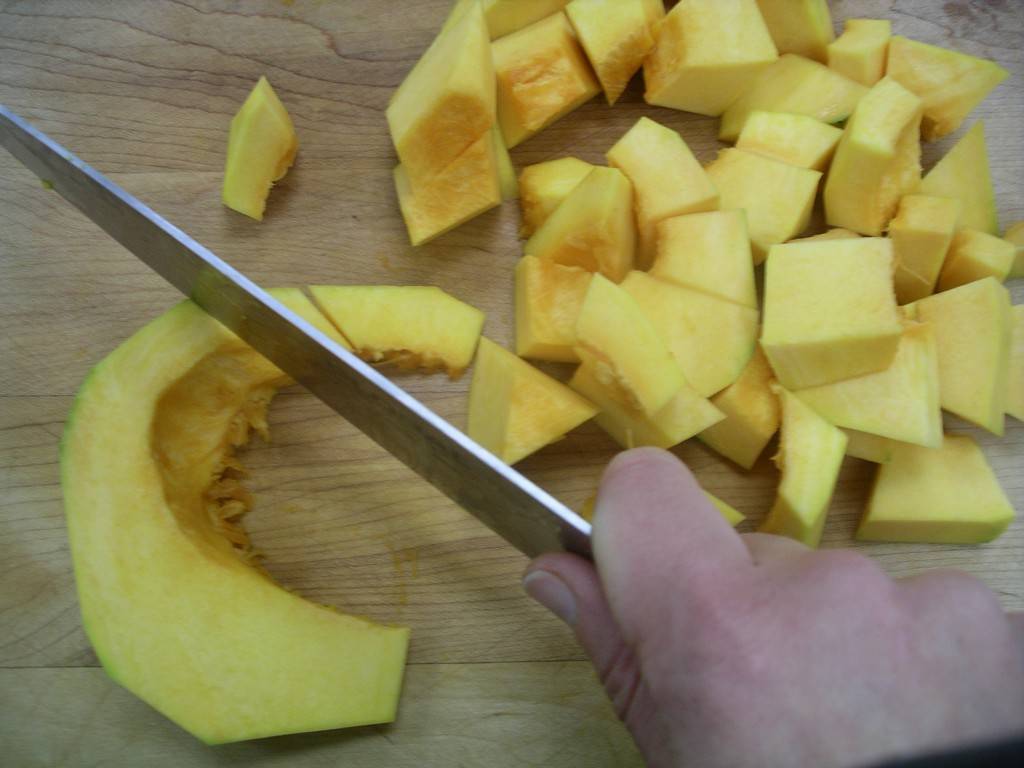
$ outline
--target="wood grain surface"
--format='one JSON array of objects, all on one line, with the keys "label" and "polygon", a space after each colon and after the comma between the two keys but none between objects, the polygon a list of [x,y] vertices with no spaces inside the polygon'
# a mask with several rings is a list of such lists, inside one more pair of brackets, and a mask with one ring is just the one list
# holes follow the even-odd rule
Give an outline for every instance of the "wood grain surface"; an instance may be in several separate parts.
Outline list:
[{"label": "wood grain surface", "polygon": [[[80,626],[58,484],[58,442],[72,397],[89,368],[147,321],[180,299],[172,289],[0,151],[0,674],[0,737],[6,765],[53,765],[632,765],[640,761],[568,631],[525,598],[519,585],[525,559],[302,390],[285,390],[272,408],[272,444],[256,444],[244,455],[258,502],[246,524],[276,579],[314,600],[413,628],[409,673],[398,721],[393,726],[284,738],[214,749],[203,747],[103,676]],[[409,248],[390,181],[393,156],[382,113],[389,95],[431,39],[445,14],[448,0],[255,1],[0,0],[0,99],[265,286],[316,283],[435,284],[487,311],[486,335],[506,345],[512,341],[512,268],[520,253],[517,206],[510,202],[420,249]],[[1024,13],[1019,1],[841,0],[832,3],[837,24],[847,16],[891,17],[897,33],[996,59],[1013,74],[972,116],[985,119],[1002,225],[1024,217]],[[275,190],[262,225],[230,212],[219,203],[221,174],[229,120],[259,75],[266,73],[292,115],[302,144],[297,165]],[[640,116],[645,113],[680,130],[703,162],[714,158],[716,120],[646,106],[636,81],[613,109],[595,100],[512,152],[517,167],[571,153],[593,162]],[[986,546],[857,545],[899,576],[941,566],[965,569],[985,579],[1009,608],[1024,609],[1024,523],[1019,519],[1000,539]],[[616,446],[590,425],[521,463],[524,472],[572,506],[587,498]],[[778,476],[767,460],[745,474],[693,441],[677,449],[705,485],[758,523],[770,504]],[[824,546],[847,546],[867,495],[871,465],[847,461],[825,531]],[[951,422],[979,439],[1018,511],[1024,511],[1024,425],[1010,419],[1003,440]],[[468,379],[405,375],[401,384],[455,424],[464,427]],[[924,147],[927,166],[957,137]],[[1016,303],[1024,302],[1024,286],[1012,287]]]}]

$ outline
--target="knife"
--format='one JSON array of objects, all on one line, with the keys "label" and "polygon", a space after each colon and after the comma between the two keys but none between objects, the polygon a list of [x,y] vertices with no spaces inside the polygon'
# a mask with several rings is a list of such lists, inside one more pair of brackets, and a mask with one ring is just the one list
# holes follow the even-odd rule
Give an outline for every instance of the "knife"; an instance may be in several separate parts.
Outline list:
[{"label": "knife", "polygon": [[521,551],[530,556],[562,550],[590,557],[590,524],[344,348],[301,319],[220,258],[10,110],[0,104],[0,145],[149,267],[368,436]]}]

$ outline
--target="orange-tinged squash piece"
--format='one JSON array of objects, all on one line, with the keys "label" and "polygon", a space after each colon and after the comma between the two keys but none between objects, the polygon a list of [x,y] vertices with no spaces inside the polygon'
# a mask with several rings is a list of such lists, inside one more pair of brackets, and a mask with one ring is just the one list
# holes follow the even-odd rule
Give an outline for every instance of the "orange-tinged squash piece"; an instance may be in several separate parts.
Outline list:
[{"label": "orange-tinged squash piece", "polygon": [[576,337],[576,323],[593,274],[578,267],[566,266],[527,255],[520,260],[515,269],[515,352],[522,357],[560,362],[578,362],[574,348]]},{"label": "orange-tinged squash piece", "polygon": [[712,449],[746,469],[752,468],[768,443],[779,427],[781,415],[778,397],[770,388],[775,377],[761,349],[757,347],[749,362],[735,382],[712,398],[711,402],[727,417],[699,434],[699,438]]},{"label": "orange-tinged squash piece", "polygon": [[757,0],[758,5],[773,40],[780,54],[790,53],[799,55],[822,62],[826,62],[828,45],[834,38],[831,16],[827,0]]},{"label": "orange-tinged squash piece", "polygon": [[777,387],[782,409],[781,435],[778,455],[774,458],[782,474],[774,504],[759,530],[763,532],[787,536],[815,548],[820,542],[829,505],[836,483],[847,443],[847,437],[843,432],[822,418],[790,392]]},{"label": "orange-tinged squash piece", "polygon": [[917,194],[955,199],[961,202],[962,210],[958,226],[998,235],[998,215],[989,167],[983,121],[978,121],[966,132],[940,161],[926,174],[917,190]]},{"label": "orange-tinged squash piece", "polygon": [[1024,277],[1024,221],[1014,223],[1004,232],[1004,238],[1014,246],[1015,252],[1014,263],[1010,270],[1009,277],[1014,278]]},{"label": "orange-tinged squash piece", "polygon": [[832,228],[825,232],[814,235],[787,241],[789,243],[814,242],[822,241],[852,239],[857,239],[861,237],[858,233],[842,228]]},{"label": "orange-tinged squash piece", "polygon": [[889,463],[892,459],[897,441],[874,434],[844,428],[842,430],[848,439],[846,451],[846,455],[866,461],[879,464]]},{"label": "orange-tinged squash piece", "polygon": [[755,75],[777,59],[778,54],[755,0],[680,0],[665,17],[658,27],[655,47],[644,61],[645,99],[648,103],[713,116],[720,115],[737,97]]},{"label": "orange-tinged squash piece", "polygon": [[1007,381],[1006,412],[1020,421],[1024,421],[1024,305],[1016,305],[1011,308],[1012,335],[1011,348]]},{"label": "orange-tinged squash piece", "polygon": [[887,74],[920,97],[924,106],[924,118],[921,126],[923,138],[930,141],[956,131],[974,108],[1001,82],[1010,75],[1006,70],[994,62],[951,50],[894,35],[890,42],[888,51]]},{"label": "orange-tinged squash piece", "polygon": [[978,445],[971,437],[947,435],[939,449],[931,449],[905,444],[895,444],[891,461],[880,465],[865,514],[855,535],[858,540],[966,544],[990,541],[1002,533],[1014,518],[1014,511]]},{"label": "orange-tinged squash piece", "polygon": [[875,85],[886,74],[886,62],[891,32],[891,21],[880,19],[846,19],[842,35],[828,46],[828,66],[852,80],[868,87]]},{"label": "orange-tinged squash piece", "polygon": [[222,200],[227,207],[257,220],[262,220],[268,196],[273,183],[283,178],[294,161],[298,148],[298,140],[290,117],[266,78],[261,77],[231,122],[222,193]]},{"label": "orange-tinged squash piece", "polygon": [[595,166],[574,157],[564,157],[528,166],[522,170],[519,178],[520,202],[522,217],[520,236],[529,237],[541,226],[558,206],[578,185]]},{"label": "orange-tinged squash piece", "polygon": [[953,238],[962,209],[958,200],[920,195],[906,195],[901,199],[897,213],[889,225],[889,236],[893,243],[896,262],[894,279],[897,301],[902,304],[914,301],[932,293]]},{"label": "orange-tinged squash piece", "polygon": [[826,171],[843,131],[806,115],[756,110],[750,114],[736,143],[736,148],[766,156],[796,166],[821,171]]},{"label": "orange-tinged squash piece", "polygon": [[484,313],[433,286],[321,286],[309,287],[317,305],[345,336],[359,355],[368,361],[393,364],[401,368],[445,369],[453,378],[462,374],[471,362],[484,322]]},{"label": "orange-tinged squash piece", "polygon": [[331,322],[319,311],[311,300],[297,287],[268,289],[268,292],[271,296],[329,338],[349,350],[353,349],[351,345]]},{"label": "orange-tinged squash piece", "polygon": [[1006,240],[987,233],[968,229],[964,229],[956,233],[939,276],[937,290],[944,291],[986,277],[993,277],[1001,282],[1005,280],[1013,265],[1015,257],[1015,250],[1013,244]]},{"label": "orange-tinged squash piece", "polygon": [[498,118],[507,147],[513,148],[584,103],[600,92],[600,85],[594,76],[565,14],[558,12],[498,40],[492,44],[494,65],[497,79],[497,100]]},{"label": "orange-tinged squash piece", "polygon": [[483,336],[479,343],[470,390],[467,435],[508,464],[513,464],[558,439],[596,414],[596,407],[572,390]]},{"label": "orange-tinged squash piece", "polygon": [[594,167],[551,214],[524,245],[524,253],[562,264],[581,267],[592,272],[599,272],[613,281],[620,282],[633,266],[636,234],[633,212],[633,187],[624,174],[614,168]]},{"label": "orange-tinged squash piece", "polygon": [[636,261],[639,268],[648,268],[654,259],[657,243],[657,224],[666,218],[687,213],[717,209],[719,200],[718,191],[679,133],[646,117],[641,117],[606,154],[609,165],[622,171],[633,184],[635,209],[639,241]]}]

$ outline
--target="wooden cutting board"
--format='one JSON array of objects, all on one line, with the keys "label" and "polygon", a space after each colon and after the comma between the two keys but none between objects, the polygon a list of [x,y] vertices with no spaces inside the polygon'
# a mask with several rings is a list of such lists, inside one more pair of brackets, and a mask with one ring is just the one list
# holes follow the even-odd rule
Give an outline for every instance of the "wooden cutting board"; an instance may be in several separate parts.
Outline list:
[{"label": "wooden cutting board", "polygon": [[[525,598],[518,582],[527,560],[297,388],[281,394],[272,411],[273,444],[255,446],[244,455],[258,501],[247,525],[276,579],[315,600],[413,628],[410,663],[399,721],[391,725],[207,749],[104,677],[80,627],[58,484],[57,445],[73,394],[89,368],[136,329],[180,299],[173,290],[0,151],[0,552],[0,737],[6,765],[388,765],[628,765],[640,762],[568,631]],[[486,335],[508,345],[512,339],[512,268],[520,253],[517,206],[511,202],[421,249],[408,247],[391,184],[392,153],[382,113],[389,95],[429,42],[444,16],[448,1],[140,2],[98,0],[0,1],[0,99],[266,286],[312,283],[435,284],[487,311]],[[1024,217],[1024,19],[1016,2],[904,0],[834,1],[836,22],[850,15],[891,17],[898,33],[997,59],[1014,74],[975,113],[985,119],[1003,225]],[[229,120],[261,73],[268,76],[292,114],[302,143],[298,164],[275,191],[262,225],[222,207],[219,190]],[[570,153],[594,162],[643,113],[678,128],[705,163],[718,149],[713,119],[647,107],[636,82],[614,110],[595,100],[512,152],[517,167]],[[896,575],[937,567],[959,567],[981,576],[1010,608],[1024,608],[1024,522],[1018,521],[996,542],[983,546],[860,545]],[[587,498],[615,447],[597,428],[588,426],[522,463],[522,470],[572,506]],[[743,474],[694,442],[677,450],[709,489],[758,522],[770,504],[777,475],[767,460]],[[824,547],[847,546],[867,493],[872,466],[850,459],[844,469],[825,533]],[[1024,512],[1024,426],[1012,420],[1002,441],[950,421],[979,439],[1019,511]],[[405,375],[401,383],[458,426],[465,425],[467,380]],[[952,144],[952,138],[924,148],[928,164]]]}]

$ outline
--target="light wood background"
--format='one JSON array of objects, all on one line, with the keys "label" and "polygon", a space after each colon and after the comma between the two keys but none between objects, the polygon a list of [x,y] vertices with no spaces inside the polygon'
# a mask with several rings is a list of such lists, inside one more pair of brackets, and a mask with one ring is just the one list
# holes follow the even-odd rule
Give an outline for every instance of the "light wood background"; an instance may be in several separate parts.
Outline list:
[{"label": "light wood background", "polygon": [[[274,577],[312,599],[413,628],[409,670],[399,718],[394,725],[206,748],[104,677],[80,627],[58,483],[57,445],[72,396],[88,369],[136,329],[180,299],[176,292],[0,151],[0,704],[0,742],[7,765],[546,765],[632,765],[640,762],[568,631],[528,600],[519,585],[525,559],[301,390],[285,390],[272,410],[273,441],[245,453],[258,503],[246,522]],[[487,311],[486,334],[504,344],[511,342],[512,268],[519,255],[516,205],[511,202],[419,250],[408,247],[391,184],[392,153],[382,113],[389,95],[431,39],[446,12],[447,0],[226,1],[0,0],[0,99],[265,286],[311,283],[433,283]],[[1024,218],[1024,13],[1018,0],[938,3],[931,0],[845,0],[833,3],[836,20],[851,16],[889,16],[899,33],[997,59],[1014,74],[975,113],[986,120],[1002,224]],[[228,121],[260,74],[267,74],[293,116],[302,143],[298,163],[272,195],[266,220],[260,225],[226,210],[218,200]],[[640,114],[648,114],[680,130],[703,162],[715,156],[715,120],[645,106],[636,82],[614,110],[595,100],[512,153],[517,167],[571,153],[595,163]],[[875,545],[864,548],[897,575],[948,565],[979,574],[1010,608],[1024,608],[1024,522],[1018,520],[1002,538],[986,546]],[[572,506],[588,496],[615,447],[592,425],[523,462],[522,470]],[[677,450],[709,488],[757,522],[770,504],[777,475],[766,460],[746,475],[694,442]],[[823,545],[847,547],[867,493],[872,467],[849,459],[831,510]],[[1019,511],[1024,511],[1024,426],[1011,420],[1002,441],[974,430]],[[456,424],[464,425],[468,379],[405,375],[403,385]],[[924,150],[929,164],[953,142],[949,138]]]}]

